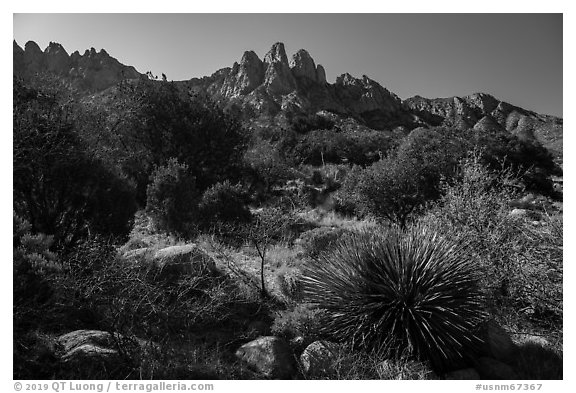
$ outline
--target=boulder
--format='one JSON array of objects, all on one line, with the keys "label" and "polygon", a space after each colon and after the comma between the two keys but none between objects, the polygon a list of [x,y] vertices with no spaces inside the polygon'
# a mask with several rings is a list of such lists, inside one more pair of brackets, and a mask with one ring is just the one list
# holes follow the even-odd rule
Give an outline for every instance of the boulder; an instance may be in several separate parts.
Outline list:
[{"label": "boulder", "polygon": [[123,258],[129,260],[139,260],[148,254],[154,253],[150,249],[146,247],[141,247],[143,248],[139,248],[125,251],[122,255]]},{"label": "boulder", "polygon": [[515,343],[519,345],[526,344],[533,344],[538,345],[544,347],[549,347],[551,346],[550,342],[543,337],[541,336],[532,335],[528,334],[517,334],[514,338]]},{"label": "boulder", "polygon": [[58,337],[56,341],[60,349],[60,355],[65,360],[81,357],[91,357],[110,358],[117,357],[119,347],[122,347],[123,351],[143,351],[149,349],[159,349],[158,344],[135,337],[131,338],[126,337],[118,333],[113,333],[97,330],[76,330]]},{"label": "boulder", "polygon": [[235,355],[244,362],[252,369],[266,377],[277,379],[287,379],[293,376],[296,372],[295,358],[288,344],[283,340],[277,337],[271,336],[264,336],[243,345],[237,350]]},{"label": "boulder", "polygon": [[482,379],[503,380],[513,380],[518,379],[518,375],[511,366],[493,358],[489,357],[482,357],[477,360],[476,370]]},{"label": "boulder", "polygon": [[118,343],[123,338],[118,334],[112,334],[108,332],[96,330],[77,330],[63,335],[58,338],[57,342],[62,349],[62,359],[68,361],[77,360],[87,358],[93,358],[103,360],[111,360],[119,358],[118,347]]},{"label": "boulder", "polygon": [[195,244],[185,244],[187,245],[172,246],[156,251],[153,257],[154,266],[159,269],[161,274],[166,275],[173,275],[178,276],[189,275],[212,274],[217,272],[215,261],[207,254]]},{"label": "boulder", "polygon": [[302,368],[305,375],[312,377],[326,377],[333,373],[338,349],[338,345],[334,343],[326,341],[315,341],[308,346],[303,352],[300,357]]},{"label": "boulder", "polygon": [[507,215],[511,218],[518,219],[524,219],[528,218],[528,210],[525,209],[515,208]]}]

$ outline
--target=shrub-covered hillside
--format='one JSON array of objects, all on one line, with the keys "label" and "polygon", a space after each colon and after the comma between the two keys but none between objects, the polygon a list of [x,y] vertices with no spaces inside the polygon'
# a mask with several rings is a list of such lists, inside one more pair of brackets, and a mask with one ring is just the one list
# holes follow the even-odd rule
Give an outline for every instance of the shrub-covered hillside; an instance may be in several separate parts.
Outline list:
[{"label": "shrub-covered hillside", "polygon": [[310,115],[293,112],[271,119],[249,119],[242,108],[215,102],[205,94],[194,94],[182,84],[152,78],[123,82],[101,94],[79,98],[52,78],[27,80],[13,79],[13,269],[14,379],[561,379],[563,375],[563,261],[562,170],[548,150],[536,141],[502,130],[442,126],[379,130],[350,126],[325,111]]}]

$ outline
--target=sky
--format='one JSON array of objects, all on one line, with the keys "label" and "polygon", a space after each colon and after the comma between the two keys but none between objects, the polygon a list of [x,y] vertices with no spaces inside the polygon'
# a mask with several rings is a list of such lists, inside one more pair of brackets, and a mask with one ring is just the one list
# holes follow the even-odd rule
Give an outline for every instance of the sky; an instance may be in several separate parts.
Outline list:
[{"label": "sky", "polygon": [[181,80],[208,75],[241,59],[244,50],[254,50],[261,59],[275,42],[284,42],[289,59],[299,49],[306,49],[317,63],[322,64],[326,70],[328,82],[333,83],[337,76],[347,72],[357,77],[367,75],[403,99],[416,95],[432,98],[456,96],[484,92],[515,105],[541,113],[562,116],[562,44],[563,14],[14,14],[13,37],[22,47],[31,39],[43,49],[52,41],[61,43],[68,52],[103,48],[112,56],[143,73],[151,70],[154,75],[166,74],[170,80]]}]

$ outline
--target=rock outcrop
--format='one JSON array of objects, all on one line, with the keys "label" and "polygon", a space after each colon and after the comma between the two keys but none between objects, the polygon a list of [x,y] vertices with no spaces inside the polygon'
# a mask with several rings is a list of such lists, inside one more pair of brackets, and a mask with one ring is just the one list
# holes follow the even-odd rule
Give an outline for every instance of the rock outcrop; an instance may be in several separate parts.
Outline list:
[{"label": "rock outcrop", "polygon": [[27,42],[23,50],[14,40],[13,47],[13,74],[25,79],[33,77],[38,74],[45,73],[61,77],[68,81],[76,88],[82,91],[94,92],[103,90],[125,79],[137,79],[143,77],[134,67],[124,65],[110,55],[103,49],[98,52],[93,48],[85,51],[83,55],[76,51],[69,55],[62,45],[52,41],[44,51],[33,41]]},{"label": "rock outcrop", "polygon": [[283,43],[276,43],[264,57],[264,63],[266,67],[264,82],[264,85],[267,91],[272,95],[283,95],[292,92],[296,86],[296,82],[291,72]]},{"label": "rock outcrop", "polygon": [[264,77],[265,69],[264,64],[253,51],[246,51],[243,56],[240,63],[234,63],[234,64],[231,70],[226,76],[220,93],[225,96],[233,98],[242,95],[246,95],[250,93],[264,82]]},{"label": "rock outcrop", "polygon": [[47,72],[51,72],[57,74],[61,74],[65,75],[71,67],[71,60],[68,54],[64,48],[59,43],[50,42],[49,46],[45,49],[44,54],[44,59]]},{"label": "rock outcrop", "polygon": [[520,108],[499,100],[488,94],[476,93],[462,97],[458,97],[430,99],[417,96],[408,99],[403,102],[404,106],[418,116],[420,120],[431,125],[442,125],[463,130],[471,128],[484,132],[501,131],[505,130],[525,139],[536,140],[556,154],[561,155],[562,151],[562,130],[563,124],[562,119],[551,116],[542,115]]},{"label": "rock outcrop", "polygon": [[[375,81],[366,76],[358,78],[346,73],[338,77],[333,84],[327,82],[325,68],[316,63],[308,51],[300,48],[289,60],[283,43],[279,42],[274,44],[261,60],[254,51],[246,51],[238,62],[209,76],[177,82],[192,94],[205,94],[226,106],[235,106],[241,108],[244,115],[252,118],[271,118],[281,115],[299,114],[308,115],[323,112],[329,112],[343,121],[352,120],[367,128],[387,130],[403,129],[407,132],[417,127],[444,126],[463,130],[473,128],[482,133],[507,131],[525,139],[538,141],[560,159],[563,151],[562,119],[531,112],[499,100],[489,94],[477,93],[462,97],[436,98],[432,99],[415,96],[404,101]],[[93,47],[82,54],[76,51],[69,55],[61,45],[51,42],[44,52],[33,41],[27,42],[23,50],[14,40],[13,47],[13,74],[26,79],[40,73],[49,73],[58,76],[82,93],[92,93],[104,90],[124,79],[136,79],[144,77],[132,67],[123,65],[103,50],[96,51]]]},{"label": "rock outcrop", "polygon": [[177,278],[188,275],[195,275],[212,274],[217,273],[215,261],[201,249],[194,244],[186,244],[186,245],[166,247],[155,252],[152,260],[160,278],[164,277]]},{"label": "rock outcrop", "polygon": [[383,111],[387,113],[394,113],[400,111],[402,106],[401,100],[395,95],[373,80],[364,75],[362,79],[354,78],[350,74],[346,73],[337,78],[335,85],[336,95],[340,100],[344,106],[353,112],[360,113],[376,111]]},{"label": "rock outcrop", "polygon": [[294,355],[288,344],[283,340],[277,337],[271,336],[264,336],[243,345],[236,351],[236,356],[243,361],[252,369],[268,378],[283,379],[288,379],[296,373],[296,364]]},{"label": "rock outcrop", "polygon": [[303,352],[300,357],[303,373],[310,377],[326,377],[331,376],[334,372],[337,359],[337,354],[339,350],[339,346],[335,343],[324,341],[315,341],[308,346]]},{"label": "rock outcrop", "polygon": [[316,66],[314,61],[306,50],[300,48],[293,56],[290,62],[290,67],[292,74],[296,77],[304,77],[317,82],[317,77]]}]

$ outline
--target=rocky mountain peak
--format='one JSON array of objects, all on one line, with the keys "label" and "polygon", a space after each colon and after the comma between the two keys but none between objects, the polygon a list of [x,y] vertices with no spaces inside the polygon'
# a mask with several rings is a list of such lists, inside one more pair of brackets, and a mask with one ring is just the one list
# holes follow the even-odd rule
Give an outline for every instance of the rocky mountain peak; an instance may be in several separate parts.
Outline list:
[{"label": "rocky mountain peak", "polygon": [[29,55],[40,55],[42,54],[42,50],[40,48],[34,41],[28,41],[25,45],[25,52]]},{"label": "rocky mountain peak", "polygon": [[264,84],[268,92],[273,95],[284,95],[294,91],[296,84],[294,77],[291,72],[283,43],[278,42],[274,44],[268,53],[264,56],[264,64],[266,65],[266,69],[264,79]]},{"label": "rocky mountain peak", "polygon": [[13,73],[26,79],[32,77],[37,74],[47,72],[67,78],[74,85],[82,90],[99,91],[109,87],[124,79],[136,79],[142,76],[133,67],[125,66],[112,57],[103,49],[98,52],[93,48],[85,51],[83,56],[77,50],[70,56],[61,44],[51,41],[43,52],[35,42],[31,41],[26,43],[24,52],[14,40]]},{"label": "rocky mountain peak", "polygon": [[61,44],[54,42],[51,41],[44,51],[45,54],[57,54],[61,52],[66,53],[64,54],[68,55],[66,51]]},{"label": "rocky mountain peak", "polygon": [[245,51],[239,64],[236,61],[233,66],[224,76],[224,80],[220,89],[219,90],[219,94],[230,98],[251,93],[256,88],[263,83],[265,71],[264,64],[254,51]]},{"label": "rocky mountain peak", "polygon": [[318,83],[325,84],[326,82],[326,73],[324,68],[322,65],[318,64],[316,70],[316,79]]},{"label": "rocky mountain peak", "polygon": [[13,51],[19,53],[24,53],[24,49],[20,47],[16,41],[14,39],[13,41]]},{"label": "rocky mountain peak", "polygon": [[288,59],[285,50],[284,44],[280,42],[276,42],[269,51],[264,57],[264,62],[268,64],[279,63],[286,64],[284,65],[288,66]]},{"label": "rocky mountain peak", "polygon": [[464,100],[470,104],[473,107],[480,109],[483,113],[489,113],[496,109],[499,103],[499,101],[494,97],[488,94],[484,93],[475,93],[464,97]]},{"label": "rocky mountain peak", "polygon": [[300,49],[295,53],[290,61],[290,67],[292,72],[294,76],[301,77],[305,77],[312,80],[317,81],[316,65],[315,65],[314,61],[308,52],[304,49]]},{"label": "rocky mountain peak", "polygon": [[48,47],[45,49],[44,54],[45,66],[48,71],[58,74],[64,74],[69,72],[70,66],[71,61],[69,56],[65,49],[58,43],[50,42]]}]

